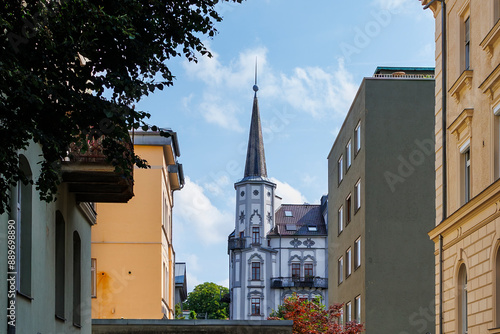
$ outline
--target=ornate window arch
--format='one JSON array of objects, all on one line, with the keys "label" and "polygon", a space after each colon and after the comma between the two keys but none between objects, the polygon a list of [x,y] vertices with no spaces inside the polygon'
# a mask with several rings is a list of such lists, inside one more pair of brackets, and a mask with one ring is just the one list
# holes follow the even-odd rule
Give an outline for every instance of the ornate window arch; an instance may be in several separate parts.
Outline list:
[{"label": "ornate window arch", "polygon": [[253,262],[257,262],[259,261],[262,265],[264,262],[264,260],[261,254],[255,253],[249,257],[248,262],[250,265]]},{"label": "ornate window arch", "polygon": [[252,214],[251,215],[249,220],[251,225],[262,225],[262,218],[260,214],[258,213],[258,209],[254,209]]},{"label": "ornate window arch", "polygon": [[300,256],[296,254],[292,256],[289,259],[288,263],[291,264],[293,262],[298,262],[302,263],[303,262],[303,258]]}]

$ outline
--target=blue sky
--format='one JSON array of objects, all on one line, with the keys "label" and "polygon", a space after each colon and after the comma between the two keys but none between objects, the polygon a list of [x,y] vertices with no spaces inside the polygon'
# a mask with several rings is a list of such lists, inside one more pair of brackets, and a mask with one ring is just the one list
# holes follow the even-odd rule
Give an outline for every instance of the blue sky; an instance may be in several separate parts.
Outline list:
[{"label": "blue sky", "polygon": [[430,11],[423,11],[419,0],[369,0],[347,1],[317,0],[306,1],[288,0],[248,0],[241,4],[221,4],[218,8],[224,19],[217,27],[219,34],[213,39],[204,41],[215,57],[209,59],[200,57],[197,65],[178,58],[168,63],[176,79],[173,86],[150,96],[139,103],[138,108],[152,113],[150,123],[171,128],[178,133],[181,155],[179,161],[183,164],[186,180],[184,189],[174,194],[173,230],[176,262],[187,262],[188,290],[207,280],[228,286],[227,236],[234,230],[235,194],[233,184],[242,179],[252,106],[255,60],[258,59],[259,105],[262,123],[268,175],[277,185],[277,194],[283,197],[283,203],[318,203],[321,196],[327,193],[327,156],[363,78],[372,75],[377,66],[434,66],[434,19]]}]

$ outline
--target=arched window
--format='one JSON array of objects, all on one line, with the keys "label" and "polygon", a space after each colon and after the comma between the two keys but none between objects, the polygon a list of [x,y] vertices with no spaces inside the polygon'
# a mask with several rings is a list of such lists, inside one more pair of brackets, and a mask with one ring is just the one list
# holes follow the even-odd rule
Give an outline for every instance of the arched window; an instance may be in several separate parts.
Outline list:
[{"label": "arched window", "polygon": [[457,302],[458,308],[458,322],[459,334],[466,334],[468,330],[468,326],[467,299],[467,273],[466,268],[464,263],[460,267],[458,275],[458,287],[457,285],[458,291],[457,298],[458,298]]},{"label": "arched window", "polygon": [[496,317],[496,328],[500,327],[500,247],[497,251],[496,258],[496,273],[495,282],[496,294],[495,299]]},{"label": "arched window", "polygon": [[55,234],[55,314],[57,318],[64,320],[65,318],[64,311],[65,289],[65,255],[66,251],[65,246],[65,224],[64,219],[60,211],[56,211]]},{"label": "arched window", "polygon": [[17,249],[17,270],[18,274],[17,278],[18,289],[20,293],[27,296],[31,296],[31,271],[32,230],[32,186],[31,182],[32,178],[32,172],[28,161],[24,155],[19,155],[19,166],[27,179],[27,183],[26,184],[20,181],[18,182],[17,191]]},{"label": "arched window", "polygon": [[73,324],[78,327],[81,326],[81,240],[78,232],[74,231],[73,236]]}]

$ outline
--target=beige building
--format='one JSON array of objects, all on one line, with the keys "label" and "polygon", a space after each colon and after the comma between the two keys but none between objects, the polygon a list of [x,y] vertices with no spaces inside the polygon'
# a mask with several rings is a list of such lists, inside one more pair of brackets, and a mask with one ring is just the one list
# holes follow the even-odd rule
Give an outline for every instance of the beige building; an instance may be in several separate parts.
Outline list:
[{"label": "beige building", "polygon": [[177,163],[177,158],[180,154],[176,133],[172,132],[169,138],[161,137],[158,132],[136,132],[133,137],[135,153],[148,161],[151,169],[134,169],[134,197],[126,204],[118,204],[110,203],[97,205],[97,223],[92,229],[92,244],[91,248],[92,260],[92,319],[99,319],[170,319],[174,318],[175,277],[174,273],[175,261],[175,254],[172,241],[172,208],[174,204],[173,192],[183,187],[184,179],[181,165]]},{"label": "beige building", "polygon": [[429,234],[435,245],[436,333],[500,333],[500,180],[500,130],[500,0],[450,0],[446,1],[422,0],[422,4],[433,11],[436,24],[436,103],[435,114],[436,162],[436,226]]}]

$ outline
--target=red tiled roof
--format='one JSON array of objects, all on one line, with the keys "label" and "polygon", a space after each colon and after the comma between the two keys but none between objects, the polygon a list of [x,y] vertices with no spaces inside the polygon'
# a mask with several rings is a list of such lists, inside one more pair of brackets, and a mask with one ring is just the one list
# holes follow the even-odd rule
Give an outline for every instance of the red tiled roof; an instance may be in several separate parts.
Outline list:
[{"label": "red tiled roof", "polygon": [[[301,205],[283,204],[278,210],[275,215],[275,227],[273,231],[268,234],[271,235],[327,235],[327,231],[324,219],[322,214],[320,205],[313,205],[305,204]],[[308,229],[310,227],[316,227],[316,231]],[[290,216],[285,215],[285,211],[289,211]]]}]

